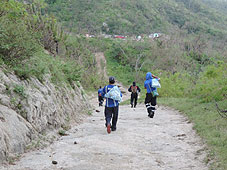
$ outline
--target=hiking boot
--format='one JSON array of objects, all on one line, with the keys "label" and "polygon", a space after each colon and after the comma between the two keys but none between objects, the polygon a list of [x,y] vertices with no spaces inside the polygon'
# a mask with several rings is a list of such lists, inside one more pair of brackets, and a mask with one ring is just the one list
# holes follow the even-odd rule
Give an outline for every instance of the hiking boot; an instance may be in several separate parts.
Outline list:
[{"label": "hiking boot", "polygon": [[116,127],[111,127],[111,131],[116,131]]},{"label": "hiking boot", "polygon": [[109,123],[107,126],[107,133],[111,133],[111,125]]},{"label": "hiking boot", "polygon": [[149,117],[152,118],[154,117],[154,112],[151,112]]}]

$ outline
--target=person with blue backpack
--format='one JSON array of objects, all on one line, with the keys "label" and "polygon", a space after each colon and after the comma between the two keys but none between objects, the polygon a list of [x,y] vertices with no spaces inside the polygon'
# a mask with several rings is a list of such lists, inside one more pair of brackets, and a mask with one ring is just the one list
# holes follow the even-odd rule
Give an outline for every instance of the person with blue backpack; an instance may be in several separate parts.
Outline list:
[{"label": "person with blue backpack", "polygon": [[151,71],[150,73],[149,71],[146,75],[146,79],[144,83],[144,86],[147,91],[145,100],[145,104],[147,109],[148,115],[148,117],[153,118],[155,113],[155,109],[157,96],[158,95],[157,92],[157,88],[153,86],[152,85],[152,79],[154,78],[158,80],[158,81],[161,79],[156,76],[152,75]]},{"label": "person with blue backpack", "polygon": [[[107,129],[107,133],[111,133],[111,131],[116,131],[116,127],[118,118],[119,108],[119,102],[121,101],[122,95],[122,94],[118,87],[114,85],[115,81],[115,78],[113,77],[109,77],[109,85],[108,85],[103,88],[102,95],[106,100],[104,113],[105,117],[106,124],[105,122],[105,124]],[[112,119],[112,123],[111,125],[111,121]]]},{"label": "person with blue backpack", "polygon": [[103,101],[104,101],[102,96],[102,92],[103,90],[101,86],[100,87],[98,91],[98,96],[99,106],[102,106],[103,105]]}]

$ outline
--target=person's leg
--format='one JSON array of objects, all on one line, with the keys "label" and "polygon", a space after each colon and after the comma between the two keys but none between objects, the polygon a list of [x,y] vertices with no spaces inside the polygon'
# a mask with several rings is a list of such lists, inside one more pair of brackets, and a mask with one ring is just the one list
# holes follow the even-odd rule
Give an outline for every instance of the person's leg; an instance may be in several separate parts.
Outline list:
[{"label": "person's leg", "polygon": [[102,106],[102,96],[99,96],[99,106]]},{"label": "person's leg", "polygon": [[112,108],[110,107],[105,107],[105,115],[106,123],[105,124],[107,128],[107,133],[111,133],[111,122],[110,124],[112,117]]},{"label": "person's leg", "polygon": [[112,131],[115,131],[116,130],[116,126],[118,118],[119,106],[115,107],[113,107],[113,113],[112,124],[112,128],[111,126]]},{"label": "person's leg", "polygon": [[106,125],[110,124],[112,116],[112,111],[110,107],[105,107],[105,112],[104,110],[105,115],[105,119],[106,121],[105,125],[108,126]]},{"label": "person's leg", "polygon": [[103,101],[104,101],[102,96],[100,96],[100,105],[103,106]]},{"label": "person's leg", "polygon": [[136,107],[137,103],[138,94],[136,93],[135,92],[134,99],[134,109]]},{"label": "person's leg", "polygon": [[153,118],[155,113],[156,99],[157,99],[155,95],[154,98],[152,94],[151,101],[151,118]]},{"label": "person's leg", "polygon": [[98,96],[98,97],[99,107],[100,105],[100,96]]},{"label": "person's leg", "polygon": [[146,96],[145,101],[145,103],[147,110],[149,118],[151,115],[151,105],[150,105],[152,94],[151,93],[147,93]]},{"label": "person's leg", "polygon": [[133,93],[131,93],[131,101],[130,102],[132,108],[133,106]]}]

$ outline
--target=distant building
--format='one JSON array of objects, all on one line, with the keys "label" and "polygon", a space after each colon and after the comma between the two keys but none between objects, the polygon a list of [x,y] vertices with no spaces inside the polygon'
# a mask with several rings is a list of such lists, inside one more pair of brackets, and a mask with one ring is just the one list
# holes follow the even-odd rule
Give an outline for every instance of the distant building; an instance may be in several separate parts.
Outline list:
[{"label": "distant building", "polygon": [[114,38],[125,39],[125,36],[115,35]]},{"label": "distant building", "polygon": [[104,38],[112,38],[112,36],[110,35],[104,35]]},{"label": "distant building", "polygon": [[149,38],[154,38],[152,39],[156,38],[159,38],[161,35],[161,33],[153,33],[155,34],[151,34],[150,33]]},{"label": "distant building", "polygon": [[140,41],[142,37],[140,35],[137,37],[137,41]]},{"label": "distant building", "polygon": [[154,33],[153,38],[158,38],[159,37],[159,33]]}]

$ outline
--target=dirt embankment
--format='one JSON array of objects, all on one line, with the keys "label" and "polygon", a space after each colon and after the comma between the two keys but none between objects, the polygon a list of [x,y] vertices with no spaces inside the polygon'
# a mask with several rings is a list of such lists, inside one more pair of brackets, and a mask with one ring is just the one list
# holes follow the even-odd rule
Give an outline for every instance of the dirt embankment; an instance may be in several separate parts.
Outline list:
[{"label": "dirt embankment", "polygon": [[74,85],[74,89],[70,88],[66,85],[57,88],[50,80],[47,75],[45,80],[41,83],[38,79],[32,78],[29,80],[21,80],[14,74],[9,72],[5,73],[0,68],[0,164],[10,161],[17,155],[22,153],[29,149],[39,147],[46,142],[48,143],[54,139],[57,135],[57,132],[51,133],[61,128],[66,129],[68,128],[70,123],[74,123],[80,120],[81,115],[80,113],[89,109],[86,99],[82,92],[81,86]]}]

